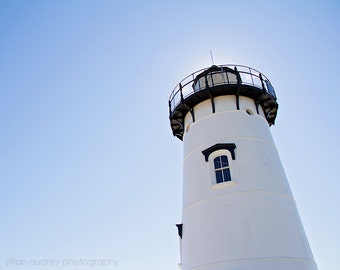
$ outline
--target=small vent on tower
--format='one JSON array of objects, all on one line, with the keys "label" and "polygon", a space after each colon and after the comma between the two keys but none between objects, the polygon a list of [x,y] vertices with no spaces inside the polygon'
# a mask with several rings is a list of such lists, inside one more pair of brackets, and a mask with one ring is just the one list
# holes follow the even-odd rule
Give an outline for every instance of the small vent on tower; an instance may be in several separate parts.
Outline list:
[{"label": "small vent on tower", "polygon": [[253,115],[254,113],[252,109],[251,108],[247,108],[246,111],[249,115]]}]

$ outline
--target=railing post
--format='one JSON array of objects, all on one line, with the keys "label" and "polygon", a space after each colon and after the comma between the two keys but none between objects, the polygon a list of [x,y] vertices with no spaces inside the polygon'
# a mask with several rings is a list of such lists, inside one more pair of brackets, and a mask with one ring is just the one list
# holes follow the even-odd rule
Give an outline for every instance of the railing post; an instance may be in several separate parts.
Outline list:
[{"label": "railing post", "polygon": [[240,86],[242,83],[242,81],[239,73],[236,66],[235,65],[234,69],[236,73],[238,85],[237,89],[236,98],[236,105],[238,111],[240,109],[239,102],[239,98]]},{"label": "railing post", "polygon": [[259,75],[260,81],[261,79],[262,88],[265,92],[266,90],[266,88],[265,88],[262,76],[261,72]]},{"label": "railing post", "polygon": [[169,116],[173,115],[172,114],[171,101],[174,99],[170,100],[169,99],[168,105],[169,103]]}]

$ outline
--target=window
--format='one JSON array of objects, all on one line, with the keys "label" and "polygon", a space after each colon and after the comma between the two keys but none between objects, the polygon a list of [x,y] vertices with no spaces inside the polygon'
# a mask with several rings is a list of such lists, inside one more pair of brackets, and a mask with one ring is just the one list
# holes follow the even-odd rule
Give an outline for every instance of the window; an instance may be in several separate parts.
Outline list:
[{"label": "window", "polygon": [[202,151],[204,157],[206,162],[210,164],[210,167],[212,179],[212,185],[216,187],[221,187],[221,185],[217,185],[215,184],[225,183],[228,185],[236,183],[235,178],[235,173],[233,169],[233,162],[236,158],[235,151],[236,147],[235,143],[218,143]]},{"label": "window", "polygon": [[214,167],[215,177],[216,183],[219,183],[231,181],[230,170],[228,159],[229,158],[225,155],[220,155],[222,156],[215,157],[214,160]]}]

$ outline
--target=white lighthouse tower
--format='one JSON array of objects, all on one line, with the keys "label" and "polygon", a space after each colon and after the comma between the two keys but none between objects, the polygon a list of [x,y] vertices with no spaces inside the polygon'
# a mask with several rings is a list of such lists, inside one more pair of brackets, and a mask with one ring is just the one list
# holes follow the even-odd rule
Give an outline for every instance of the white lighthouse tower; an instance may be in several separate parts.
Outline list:
[{"label": "white lighthouse tower", "polygon": [[269,128],[275,121],[278,105],[273,87],[268,79],[258,71],[244,66],[230,65],[214,66],[198,71],[190,75],[180,82],[170,95],[169,104],[170,122],[173,134],[184,142],[183,173],[183,203],[182,224],[177,224],[181,245],[181,260],[180,267],[185,270],[316,270],[317,266],[314,260],[287,180],[276,148],[271,135]]}]

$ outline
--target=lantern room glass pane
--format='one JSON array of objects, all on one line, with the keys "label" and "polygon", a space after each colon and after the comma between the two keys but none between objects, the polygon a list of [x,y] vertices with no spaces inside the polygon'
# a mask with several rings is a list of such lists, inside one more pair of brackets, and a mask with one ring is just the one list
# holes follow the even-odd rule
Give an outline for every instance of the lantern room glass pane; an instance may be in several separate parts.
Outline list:
[{"label": "lantern room glass pane", "polygon": [[227,75],[228,80],[229,84],[236,84],[237,82],[237,78],[236,74],[228,72]]},{"label": "lantern room glass pane", "polygon": [[219,72],[218,73],[214,73],[212,77],[213,79],[213,84],[216,85],[222,85],[226,83],[227,82],[226,75],[225,73]]},{"label": "lantern room glass pane", "polygon": [[214,86],[213,85],[212,77],[211,74],[207,74],[206,77],[209,88],[210,87]]},{"label": "lantern room glass pane", "polygon": [[256,76],[252,76],[254,85],[255,85],[260,88],[262,88],[262,84],[260,78]]},{"label": "lantern room glass pane", "polygon": [[195,80],[194,85],[193,84],[194,91],[199,91],[206,88],[206,81],[205,76],[203,76]]},{"label": "lantern room glass pane", "polygon": [[240,75],[241,77],[242,83],[249,84],[253,84],[251,75],[246,73],[241,73],[240,71]]}]

